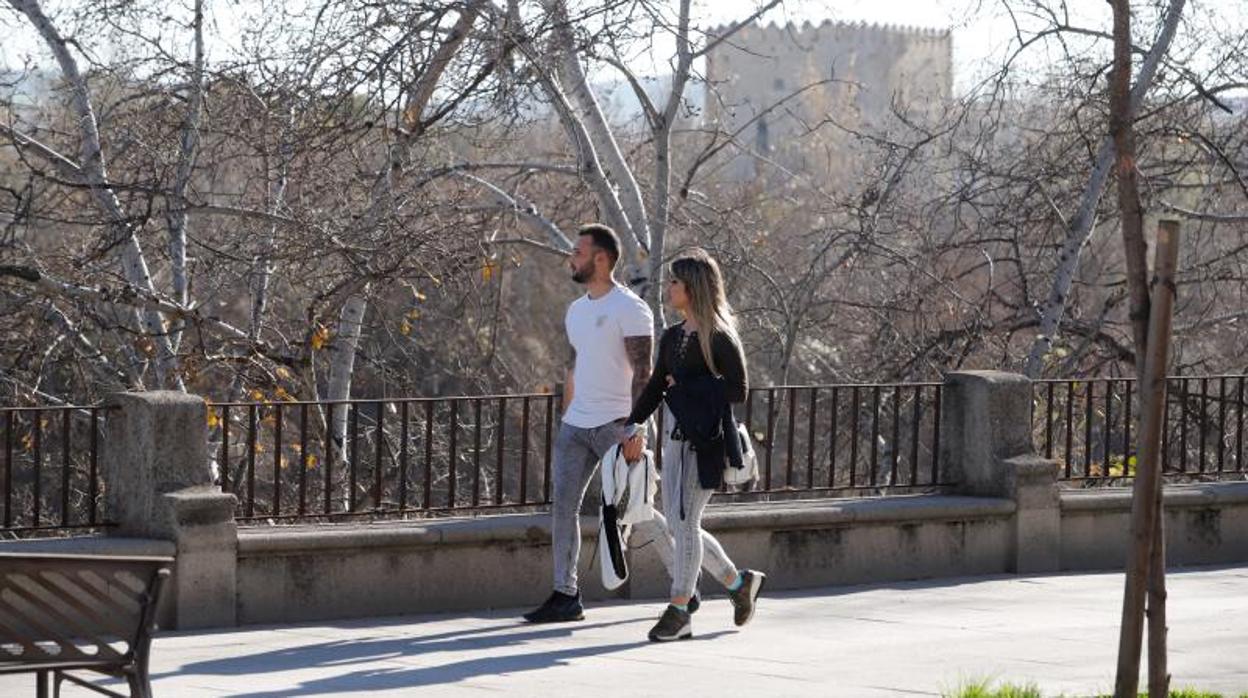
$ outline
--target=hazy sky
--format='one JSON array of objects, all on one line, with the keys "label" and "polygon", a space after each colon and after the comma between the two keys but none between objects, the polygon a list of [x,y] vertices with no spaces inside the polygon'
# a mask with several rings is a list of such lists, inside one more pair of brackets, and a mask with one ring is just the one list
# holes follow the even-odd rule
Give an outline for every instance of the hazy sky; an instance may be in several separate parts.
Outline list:
[{"label": "hazy sky", "polygon": [[[976,59],[988,54],[994,41],[1000,43],[1009,38],[1009,26],[989,17],[997,10],[997,0],[789,0],[784,5],[769,12],[765,19],[782,23],[786,21],[861,21],[935,28],[953,28],[956,58],[959,63]],[[729,22],[749,15],[758,5],[754,0],[695,0],[696,23],[706,26]],[[0,43],[0,65],[18,66],[25,56],[38,51],[38,45],[27,25],[13,22],[15,15],[7,10],[3,16],[12,25]],[[209,0],[209,10],[222,33],[247,21],[246,17],[257,4],[248,0]],[[45,0],[45,5],[51,10],[72,5],[74,0]],[[1101,0],[1073,0],[1073,4],[1087,3],[1097,6],[1105,5]],[[964,18],[970,15],[980,15],[969,26]]]},{"label": "hazy sky", "polygon": [[[1003,0],[788,0],[784,5],[769,12],[763,19],[778,22],[860,21],[931,28],[947,28],[953,31],[955,82],[958,86],[968,85],[984,72],[981,64],[985,58],[998,63],[1014,37],[1013,26],[1005,13]],[[28,24],[17,22],[15,13],[7,9],[0,12],[0,66],[18,67],[26,56],[34,54],[40,63],[44,63]],[[260,4],[254,0],[208,0],[210,18],[218,36],[235,34],[234,28],[252,23]],[[757,0],[695,0],[695,25],[706,27],[722,24],[748,16],[759,4]],[[1109,29],[1109,9],[1105,0],[1065,0],[1074,21],[1082,25],[1104,30]],[[1248,22],[1248,0],[1205,0],[1188,4],[1212,8],[1240,21]],[[1012,0],[1023,26],[1039,27],[1042,20],[1027,16],[1028,0]],[[231,53],[228,39],[217,39],[209,48],[209,57]],[[659,58],[655,72],[662,72],[662,65],[671,53],[670,43],[657,42],[656,49],[667,54]],[[43,0],[50,11],[72,6],[75,0]],[[1041,48],[1030,57],[1032,65],[1043,64],[1046,58]],[[186,7],[188,1],[171,0],[173,7]],[[645,58],[639,56],[638,64],[644,73]],[[1152,4],[1137,2],[1137,10]],[[667,3],[674,11],[676,2]]]}]

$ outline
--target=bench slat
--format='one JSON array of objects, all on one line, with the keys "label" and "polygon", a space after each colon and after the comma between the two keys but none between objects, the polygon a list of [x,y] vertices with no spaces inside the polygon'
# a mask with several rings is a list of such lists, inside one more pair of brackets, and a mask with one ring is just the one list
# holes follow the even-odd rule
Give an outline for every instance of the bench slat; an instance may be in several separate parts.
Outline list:
[{"label": "bench slat", "polygon": [[[27,576],[12,577],[6,590],[21,598],[28,607],[25,614],[33,623],[37,615],[41,621],[40,625],[49,635],[40,640],[46,644],[40,648],[51,657],[68,660],[74,658],[90,659],[94,658],[118,660],[124,655],[114,649],[103,636],[97,626],[93,627],[66,611],[67,604],[59,608],[46,600],[37,596],[32,589],[25,589],[18,582],[18,578],[33,582]],[[46,645],[49,641],[56,643],[60,649],[54,655]],[[129,654],[131,638],[116,637],[124,642]],[[46,588],[36,587],[46,593]],[[19,610],[12,606],[10,612]]]},{"label": "bench slat", "polygon": [[61,593],[58,598],[68,605],[73,607],[84,617],[88,618],[97,627],[105,629],[116,637],[127,638],[128,633],[133,632],[133,625],[124,625],[118,617],[108,614],[101,614],[98,609],[83,602],[80,593],[76,593],[76,589],[65,575],[46,572],[43,575],[48,584],[55,586]]}]

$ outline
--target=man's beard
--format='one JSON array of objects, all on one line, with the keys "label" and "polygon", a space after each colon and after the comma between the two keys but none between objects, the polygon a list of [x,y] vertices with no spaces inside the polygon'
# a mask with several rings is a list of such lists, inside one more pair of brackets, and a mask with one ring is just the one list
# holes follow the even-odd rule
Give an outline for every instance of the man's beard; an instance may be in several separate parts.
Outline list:
[{"label": "man's beard", "polygon": [[572,280],[577,283],[583,284],[588,282],[593,277],[593,269],[592,265],[588,264],[580,268],[574,268],[572,274]]}]

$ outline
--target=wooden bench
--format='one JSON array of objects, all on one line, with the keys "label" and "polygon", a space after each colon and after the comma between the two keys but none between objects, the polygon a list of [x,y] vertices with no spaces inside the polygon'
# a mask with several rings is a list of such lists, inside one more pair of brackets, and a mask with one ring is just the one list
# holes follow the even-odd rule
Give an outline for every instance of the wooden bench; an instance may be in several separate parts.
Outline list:
[{"label": "wooden bench", "polygon": [[161,591],[170,574],[174,560],[168,557],[111,556],[32,553],[0,553],[0,674],[35,672],[37,697],[59,696],[61,684],[66,680],[102,694],[124,698],[121,694],[66,673],[72,670],[90,670],[127,680],[132,698],[147,698],[152,695],[148,671],[149,652]]}]

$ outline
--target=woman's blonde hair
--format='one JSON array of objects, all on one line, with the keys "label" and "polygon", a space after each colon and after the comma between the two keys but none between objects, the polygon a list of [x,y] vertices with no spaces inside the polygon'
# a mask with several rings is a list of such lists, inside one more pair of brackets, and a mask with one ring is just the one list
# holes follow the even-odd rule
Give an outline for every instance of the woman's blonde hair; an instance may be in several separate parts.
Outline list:
[{"label": "woman's blonde hair", "polygon": [[723,278],[718,263],[703,248],[693,248],[679,255],[671,264],[670,271],[673,277],[684,284],[689,303],[687,314],[694,319],[699,328],[698,339],[705,363],[714,375],[721,375],[712,357],[712,342],[715,331],[723,332],[736,344],[740,344],[735,317],[726,297]]}]

